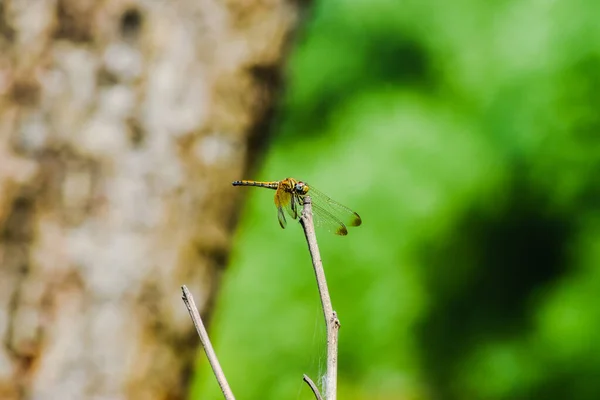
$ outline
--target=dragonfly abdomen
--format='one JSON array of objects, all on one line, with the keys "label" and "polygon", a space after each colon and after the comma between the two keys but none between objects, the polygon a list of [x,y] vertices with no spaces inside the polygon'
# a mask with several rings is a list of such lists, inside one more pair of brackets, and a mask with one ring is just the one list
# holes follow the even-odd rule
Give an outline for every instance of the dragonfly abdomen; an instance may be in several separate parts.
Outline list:
[{"label": "dragonfly abdomen", "polygon": [[269,188],[273,189],[277,189],[279,185],[279,181],[269,182],[265,182],[246,180],[237,180],[239,181],[235,181],[231,184],[234,186],[252,186]]}]

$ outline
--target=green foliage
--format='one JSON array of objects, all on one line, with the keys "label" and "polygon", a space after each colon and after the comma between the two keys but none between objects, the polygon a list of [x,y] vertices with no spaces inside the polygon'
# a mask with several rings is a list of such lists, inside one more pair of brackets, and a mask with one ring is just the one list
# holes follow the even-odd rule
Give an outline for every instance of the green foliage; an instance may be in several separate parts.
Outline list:
[{"label": "green foliage", "polygon": [[[249,178],[273,180],[291,176],[303,179],[362,215],[364,223],[344,238],[317,232],[334,305],[341,319],[339,399],[600,399],[600,343],[595,337],[600,328],[600,213],[600,112],[600,5],[590,0],[525,1],[507,0],[495,2],[456,1],[318,0],[292,57],[287,94],[277,138],[259,176]],[[223,366],[238,397],[250,399],[313,398],[301,378],[304,372],[317,379],[325,365],[324,327],[307,248],[299,224],[291,224],[284,232],[279,228],[270,190],[232,187],[251,191],[211,330]],[[196,398],[220,398],[217,385],[203,359]]]}]

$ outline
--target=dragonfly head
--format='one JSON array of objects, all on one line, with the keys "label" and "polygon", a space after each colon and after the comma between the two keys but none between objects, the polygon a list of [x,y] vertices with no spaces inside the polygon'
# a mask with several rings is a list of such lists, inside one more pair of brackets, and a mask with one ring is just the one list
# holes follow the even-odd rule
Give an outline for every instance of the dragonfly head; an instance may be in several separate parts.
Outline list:
[{"label": "dragonfly head", "polygon": [[300,181],[297,181],[294,187],[294,191],[295,193],[300,195],[304,195],[308,192],[309,188],[304,182]]}]

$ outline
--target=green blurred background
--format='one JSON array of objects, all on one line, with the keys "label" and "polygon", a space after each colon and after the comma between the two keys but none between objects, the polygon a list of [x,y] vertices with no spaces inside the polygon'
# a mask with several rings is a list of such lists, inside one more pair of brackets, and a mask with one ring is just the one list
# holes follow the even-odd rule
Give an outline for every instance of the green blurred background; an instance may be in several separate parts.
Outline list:
[{"label": "green blurred background", "polygon": [[[343,238],[317,231],[334,306],[340,317],[339,399],[600,399],[600,208],[600,3],[590,0],[457,1],[335,0],[314,2],[288,66],[287,87],[267,157],[256,176],[239,176],[246,179],[278,180],[290,176],[302,179],[361,214],[364,224]],[[282,230],[278,226],[272,190],[231,187],[246,192],[248,199],[210,329],[223,367],[238,399],[313,399],[302,379],[303,372],[317,380],[325,365],[324,325],[311,263],[299,223]],[[221,394],[202,353],[193,398],[219,399]]]}]

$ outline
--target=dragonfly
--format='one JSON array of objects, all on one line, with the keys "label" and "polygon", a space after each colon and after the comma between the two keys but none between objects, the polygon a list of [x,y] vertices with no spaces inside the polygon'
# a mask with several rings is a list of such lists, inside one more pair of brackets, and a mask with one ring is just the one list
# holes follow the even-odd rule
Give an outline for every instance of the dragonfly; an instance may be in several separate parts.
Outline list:
[{"label": "dragonfly", "polygon": [[261,181],[245,180],[234,181],[232,186],[251,186],[262,187],[276,190],[274,200],[277,211],[278,220],[281,227],[285,228],[287,224],[285,212],[294,219],[298,219],[301,214],[304,197],[308,195],[312,199],[313,218],[317,226],[321,226],[338,235],[343,236],[348,234],[347,226],[355,227],[361,225],[362,221],[360,216],[349,208],[335,201],[316,189],[311,185],[293,178],[287,178],[279,181],[271,181],[265,182]]}]

